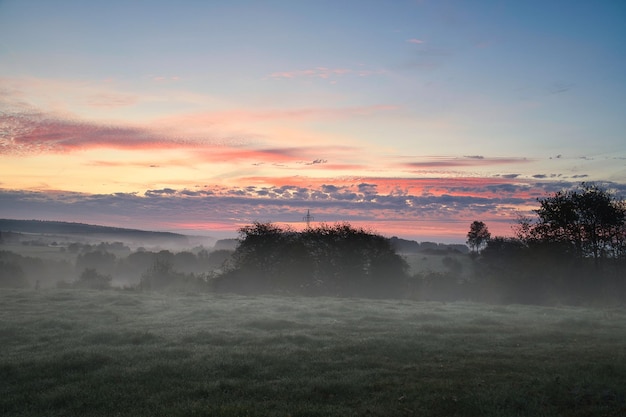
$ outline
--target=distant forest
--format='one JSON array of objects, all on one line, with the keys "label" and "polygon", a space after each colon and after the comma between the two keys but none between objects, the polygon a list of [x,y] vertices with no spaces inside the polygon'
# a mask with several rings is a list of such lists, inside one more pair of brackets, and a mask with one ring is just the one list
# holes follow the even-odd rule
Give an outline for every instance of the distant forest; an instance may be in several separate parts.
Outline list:
[{"label": "distant forest", "polygon": [[[384,237],[374,232],[345,223],[318,226],[299,231],[269,223],[255,223],[239,230],[239,239],[218,241],[212,249],[200,246],[180,251],[139,248],[132,250],[123,242],[60,242],[36,239],[36,235],[22,234],[11,230],[17,223],[25,234],[32,225],[45,225],[46,233],[103,234],[104,228],[82,224],[10,221],[0,220],[0,287],[51,287],[103,289],[117,288],[135,291],[205,291],[256,294],[266,293],[290,295],[381,298],[403,298],[445,301],[464,300],[497,303],[568,304],[623,303],[626,299],[626,204],[609,191],[593,184],[582,183],[577,189],[562,191],[538,200],[534,218],[521,218],[514,228],[515,237],[492,237],[485,222],[477,220],[468,225],[467,245],[445,245]],[[127,230],[127,235],[182,239],[182,235]],[[117,236],[128,229],[113,229]]]}]

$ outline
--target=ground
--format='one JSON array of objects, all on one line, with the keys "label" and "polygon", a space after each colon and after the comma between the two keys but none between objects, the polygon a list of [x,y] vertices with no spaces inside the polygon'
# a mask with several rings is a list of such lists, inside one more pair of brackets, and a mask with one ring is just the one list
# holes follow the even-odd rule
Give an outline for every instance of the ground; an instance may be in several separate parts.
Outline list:
[{"label": "ground", "polygon": [[203,294],[162,294],[127,291],[41,290],[0,290],[0,337],[4,346],[0,360],[0,414],[15,416],[113,416],[389,416],[617,416],[626,414],[626,315],[624,308],[601,309],[487,305],[474,303],[430,303],[410,301],[262,296],[256,297]]}]

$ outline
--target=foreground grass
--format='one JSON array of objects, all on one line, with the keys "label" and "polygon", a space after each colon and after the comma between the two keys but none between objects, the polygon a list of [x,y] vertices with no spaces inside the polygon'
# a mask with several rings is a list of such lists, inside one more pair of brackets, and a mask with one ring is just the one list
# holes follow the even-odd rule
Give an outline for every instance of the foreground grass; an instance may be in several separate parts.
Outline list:
[{"label": "foreground grass", "polygon": [[449,304],[345,299],[257,297],[202,295],[178,296],[146,293],[49,290],[0,291],[0,415],[27,416],[453,416],[626,416],[626,313],[625,309],[602,310],[453,303]]}]

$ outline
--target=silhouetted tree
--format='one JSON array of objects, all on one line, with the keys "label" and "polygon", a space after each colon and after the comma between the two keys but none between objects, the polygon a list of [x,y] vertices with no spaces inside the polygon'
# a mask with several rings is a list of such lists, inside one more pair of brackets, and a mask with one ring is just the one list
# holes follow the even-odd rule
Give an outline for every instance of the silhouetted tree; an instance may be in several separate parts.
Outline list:
[{"label": "silhouetted tree", "polygon": [[332,226],[322,225],[316,228],[308,228],[302,232],[296,232],[288,228],[284,229],[270,223],[255,223],[240,230],[240,243],[232,257],[232,266],[214,281],[218,290],[252,292],[275,292],[286,291],[294,293],[353,296],[388,297],[400,294],[408,267],[403,258],[396,254],[388,239],[361,229],[354,228],[346,223]]},{"label": "silhouetted tree", "polygon": [[485,223],[481,221],[475,221],[470,225],[470,229],[467,235],[467,243],[470,248],[474,253],[478,253],[487,243],[491,237],[491,235]]},{"label": "silhouetted tree", "polygon": [[616,258],[623,255],[624,243],[626,236],[626,205],[623,200],[619,200],[608,191],[594,184],[582,183],[577,189],[557,192],[552,196],[538,200],[541,207],[535,211],[538,217],[536,221],[525,219],[521,220],[518,229],[518,237],[528,244],[549,244],[563,253],[579,259],[590,257],[594,259],[594,264],[598,267],[600,260],[610,257]]},{"label": "silhouetted tree", "polygon": [[626,234],[626,206],[623,201],[615,198],[612,193],[596,185],[583,183],[574,189],[561,191],[545,198],[538,199],[540,207],[535,211],[537,218],[521,218],[516,228],[516,238],[492,238],[482,251],[477,266],[477,279],[484,287],[490,285],[498,291],[504,301],[537,303],[556,302],[575,304],[594,299],[599,301],[609,296],[615,300],[626,295],[626,283],[624,279],[624,253]]}]

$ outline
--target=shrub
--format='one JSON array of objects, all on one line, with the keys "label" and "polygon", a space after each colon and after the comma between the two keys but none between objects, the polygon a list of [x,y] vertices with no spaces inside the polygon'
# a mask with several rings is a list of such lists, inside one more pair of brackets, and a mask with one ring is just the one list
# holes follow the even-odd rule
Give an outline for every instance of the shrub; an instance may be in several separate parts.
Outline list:
[{"label": "shrub", "polygon": [[7,288],[24,288],[29,286],[28,282],[25,277],[24,272],[20,265],[16,263],[3,261],[0,260],[0,287]]},{"label": "shrub", "polygon": [[283,292],[316,295],[380,297],[397,297],[405,293],[407,264],[396,252],[388,239],[360,228],[354,228],[346,223],[332,226],[324,225],[298,232],[268,223],[256,223],[240,230],[240,243],[232,257],[231,267],[214,280],[215,290],[234,292]]},{"label": "shrub", "polygon": [[111,283],[112,279],[110,275],[100,274],[96,269],[92,268],[85,268],[81,274],[78,280],[74,283],[74,287],[78,288],[89,289],[96,289],[100,290],[107,289],[111,288]]}]

